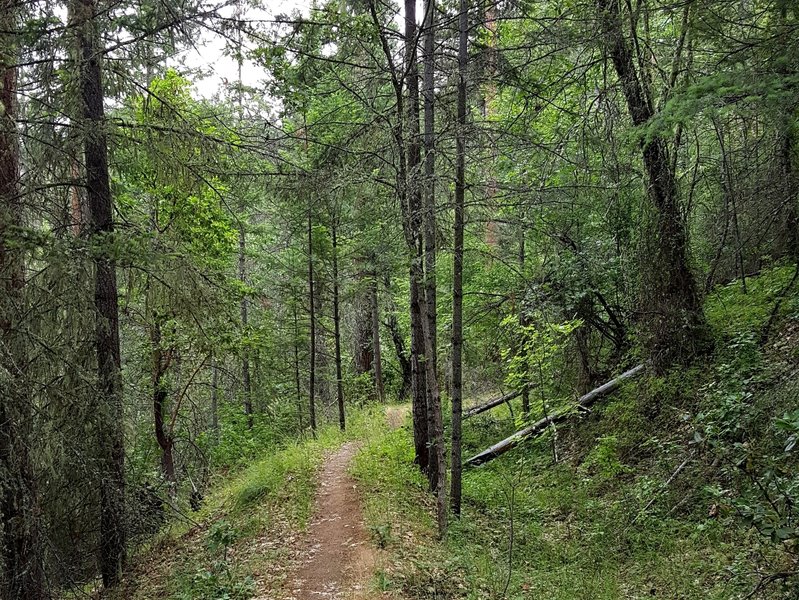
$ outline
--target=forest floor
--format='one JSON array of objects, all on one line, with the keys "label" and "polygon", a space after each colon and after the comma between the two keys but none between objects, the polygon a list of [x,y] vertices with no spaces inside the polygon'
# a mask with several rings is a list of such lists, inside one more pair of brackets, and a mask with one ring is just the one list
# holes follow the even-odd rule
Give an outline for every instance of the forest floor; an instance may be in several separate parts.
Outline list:
[{"label": "forest floor", "polygon": [[[451,520],[445,540],[437,540],[434,497],[428,492],[428,482],[414,464],[413,430],[408,406],[370,405],[349,410],[346,433],[334,424],[319,429],[315,438],[304,437],[260,453],[232,473],[220,474],[192,523],[168,525],[141,550],[116,600],[272,600],[529,600],[641,600],[645,598],[723,600],[797,600],[796,590],[797,552],[795,545],[774,541],[740,517],[741,510],[769,510],[770,495],[762,499],[755,486],[743,495],[733,487],[741,467],[715,462],[720,451],[703,439],[721,425],[745,423],[756,435],[740,453],[756,449],[795,482],[796,460],[786,449],[788,432],[768,423],[793,424],[799,390],[799,296],[783,306],[786,319],[764,347],[758,337],[773,311],[774,299],[793,274],[786,268],[749,281],[746,295],[734,283],[718,291],[706,304],[705,310],[719,342],[716,354],[692,368],[630,382],[591,410],[492,462],[463,473],[463,516]],[[464,455],[477,452],[519,428],[520,399],[469,419],[464,428]],[[543,400],[533,406],[534,415],[543,411]]]}]

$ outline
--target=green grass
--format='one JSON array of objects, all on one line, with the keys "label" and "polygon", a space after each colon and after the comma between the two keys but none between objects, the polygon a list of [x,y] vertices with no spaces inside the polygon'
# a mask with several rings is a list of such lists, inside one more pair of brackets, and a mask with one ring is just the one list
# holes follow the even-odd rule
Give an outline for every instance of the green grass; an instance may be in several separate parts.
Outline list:
[{"label": "green grass", "polygon": [[[391,557],[380,577],[384,585],[409,598],[495,598],[608,599],[644,597],[729,599],[740,589],[725,573],[732,547],[724,529],[715,521],[707,521],[702,528],[675,518],[646,518],[630,523],[645,504],[649,487],[643,482],[628,481],[619,487],[618,472],[613,471],[614,486],[606,486],[608,474],[598,478],[565,462],[551,467],[549,444],[544,440],[523,452],[468,471],[464,479],[464,515],[459,521],[453,519],[445,542],[436,542],[431,499],[424,480],[410,464],[413,449],[407,431],[386,432],[366,445],[355,463],[354,473],[361,481],[366,492],[367,520],[376,540],[387,548]],[[511,508],[513,512],[513,544],[512,567],[508,578],[510,560]]]},{"label": "green grass", "polygon": [[[795,361],[798,336],[792,336],[799,306],[795,290],[787,294],[772,330],[773,341],[761,348],[757,340],[794,272],[792,267],[779,267],[747,280],[746,294],[738,281],[717,289],[706,302],[706,314],[717,341],[717,351],[706,362],[659,377],[647,377],[630,384],[575,423],[561,426],[555,437],[558,462],[553,465],[553,436],[549,434],[483,466],[465,471],[463,493],[463,518],[451,522],[446,540],[437,543],[432,499],[424,479],[412,465],[413,452],[411,430],[386,431],[365,445],[353,469],[366,494],[367,520],[376,542],[388,549],[378,578],[381,587],[407,599],[545,598],[554,600],[642,598],[726,600],[747,597],[765,574],[796,569],[796,551],[773,545],[742,519],[731,501],[741,483],[719,467],[716,452],[703,440],[697,447],[695,433],[709,423],[715,427],[729,419],[749,425],[747,448],[765,453],[781,448],[768,424],[795,404],[795,396],[782,392]],[[483,449],[518,428],[519,400],[511,413],[505,405],[465,422],[464,456]],[[759,590],[756,599],[796,598],[794,589],[777,581]],[[667,484],[676,469],[690,456],[687,466]],[[717,489],[726,490],[720,500]]]},{"label": "green grass", "polygon": [[[765,270],[756,277],[746,278],[746,293],[741,280],[736,280],[726,285],[716,287],[707,298],[704,306],[706,317],[717,339],[724,341],[746,333],[759,333],[768,320],[779,296],[784,293],[794,275],[795,266],[782,266]],[[795,314],[799,308],[799,297],[791,293],[780,308],[780,316]]]},{"label": "green grass", "polygon": [[382,407],[350,411],[346,434],[333,424],[320,429],[316,438],[291,441],[264,454],[261,458],[234,474],[219,474],[200,511],[190,515],[192,521],[172,521],[134,556],[132,569],[115,598],[130,600],[148,600],[154,598],[181,600],[215,600],[219,598],[242,600],[251,596],[256,586],[263,591],[281,586],[296,559],[287,540],[293,539],[305,528],[312,513],[317,481],[317,473],[326,453],[350,439],[361,439],[384,420]]}]

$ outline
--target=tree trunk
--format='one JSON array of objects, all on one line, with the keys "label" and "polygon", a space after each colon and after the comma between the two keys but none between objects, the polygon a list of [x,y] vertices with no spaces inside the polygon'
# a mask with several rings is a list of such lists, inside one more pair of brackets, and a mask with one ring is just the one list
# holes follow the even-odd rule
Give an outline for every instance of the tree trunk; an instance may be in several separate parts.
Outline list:
[{"label": "tree trunk", "polygon": [[409,271],[410,283],[411,360],[414,442],[416,454],[416,462],[424,472],[428,472],[431,462],[429,458],[428,437],[427,385],[425,369],[420,359],[425,353],[425,334],[426,312],[423,308],[424,300],[423,244],[421,234],[421,190],[418,183],[421,160],[419,137],[419,81],[417,55],[416,0],[405,0],[405,86],[407,96],[405,122],[406,167],[404,171],[405,178],[403,182],[406,203],[405,226],[406,240],[411,264]]},{"label": "tree trunk", "polygon": [[[656,368],[661,369],[675,360],[685,361],[708,348],[709,340],[695,281],[688,264],[686,227],[679,207],[677,184],[666,142],[661,136],[642,144],[642,156],[647,179],[647,192],[655,213],[655,245],[652,265],[646,269],[650,279],[645,283],[646,314],[652,316],[648,321],[648,343]],[[644,73],[639,73],[631,45],[624,35],[624,24],[620,13],[619,0],[597,0],[599,14],[604,42],[622,86],[633,125],[637,127],[648,124],[655,115],[650,87]]]},{"label": "tree trunk", "polygon": [[[467,466],[476,466],[488,462],[514,448],[527,439],[541,434],[554,424],[562,422],[574,415],[574,409],[570,408],[551,415],[545,415],[542,419],[470,458],[466,462]],[[597,401],[616,391],[624,382],[639,376],[645,372],[646,364],[641,364],[623,373],[616,378],[595,389],[579,398],[575,407],[584,411],[588,409]]]},{"label": "tree trunk", "polygon": [[[423,317],[426,321],[431,353],[425,352],[425,361],[432,363],[432,370],[426,369],[427,377],[431,372],[438,381],[437,359],[436,252],[435,175],[434,102],[434,66],[435,4],[434,0],[426,0],[423,31],[424,57],[423,97],[424,119],[424,146],[425,150],[424,171],[424,193],[423,197],[424,261],[425,266],[424,279]],[[426,392],[428,431],[428,438],[432,441],[436,436],[436,421],[435,412],[436,401],[433,396],[434,387],[428,380]],[[437,488],[439,466],[436,461],[431,464],[428,474],[430,487],[434,492]]]},{"label": "tree trunk", "polygon": [[[437,518],[439,537],[443,538],[446,528],[447,505],[446,500],[446,467],[443,422],[439,389],[433,361],[427,359],[433,354],[431,333],[427,319],[421,318],[421,336],[424,353],[417,362],[424,370],[423,377],[429,389],[430,404],[427,408],[427,415],[429,423],[426,429],[429,436],[429,454],[428,475],[432,490],[436,492],[437,502]],[[413,263],[413,276],[420,291],[423,276],[421,260]],[[421,315],[424,302],[422,293],[416,293],[416,311]],[[430,475],[431,471],[435,476],[434,480]]]},{"label": "tree trunk", "polygon": [[450,503],[451,509],[456,516],[460,518],[461,510],[462,482],[462,397],[463,387],[462,364],[463,326],[462,310],[463,306],[463,286],[462,281],[464,245],[465,171],[465,141],[467,86],[466,82],[467,72],[468,14],[467,0],[460,0],[459,25],[457,107],[456,142],[455,211],[454,226],[453,275],[452,344],[452,413],[451,470],[452,474]]},{"label": "tree trunk", "polygon": [[[528,323],[525,306],[526,278],[525,274],[526,252],[526,232],[523,215],[521,224],[520,222],[518,265],[523,284],[522,293],[518,302],[518,321],[520,329],[520,343],[519,351],[523,353],[524,328]],[[522,415],[524,419],[528,419],[530,411],[529,388],[529,374],[525,366],[524,375],[524,382],[521,390],[522,404]],[[523,364],[527,365],[526,357]]]},{"label": "tree trunk", "polygon": [[377,398],[379,402],[384,402],[385,398],[382,368],[381,345],[380,340],[378,291],[377,274],[374,272],[370,288],[370,310],[372,322],[372,343],[374,360],[373,363],[373,368],[375,387]]},{"label": "tree trunk", "polygon": [[507,403],[509,405],[510,401],[522,395],[523,391],[521,390],[517,390],[504,395],[498,398],[493,399],[483,404],[472,407],[463,412],[462,418],[467,419]]},{"label": "tree trunk", "polygon": [[316,427],[315,386],[316,366],[315,362],[316,354],[316,327],[314,281],[313,256],[313,229],[311,211],[309,205],[307,223],[308,249],[308,278],[309,300],[310,328],[309,369],[309,415],[310,423],[314,437],[316,434]]},{"label": "tree trunk", "polygon": [[299,322],[296,304],[293,309],[294,334],[293,347],[294,369],[296,399],[298,412],[298,427],[301,432],[303,428],[303,415],[300,370],[299,351]]},{"label": "tree trunk", "polygon": [[218,360],[215,355],[212,360],[211,368],[212,372],[211,389],[211,429],[213,433],[215,442],[219,443],[219,416],[218,412],[219,390],[219,371]]},{"label": "tree trunk", "polygon": [[174,441],[170,432],[166,431],[164,424],[164,414],[168,391],[163,378],[168,369],[169,353],[165,356],[161,344],[161,328],[157,316],[151,331],[151,376],[155,433],[156,439],[161,451],[161,466],[162,474],[169,487],[169,493],[174,496],[176,489],[176,478],[173,455]]},{"label": "tree trunk", "polygon": [[411,390],[412,386],[411,363],[408,357],[403,337],[398,325],[396,315],[390,314],[387,319],[387,326],[391,335],[392,340],[400,367],[402,378],[402,387],[399,395],[401,399],[406,399],[408,394]]},{"label": "tree trunk", "polygon": [[341,348],[340,319],[338,271],[338,249],[336,223],[333,223],[331,229],[332,238],[333,284],[334,331],[335,351],[336,382],[339,425],[341,430],[345,431],[345,412],[343,384]]},{"label": "tree trunk", "polygon": [[[785,107],[782,116],[778,121],[779,153],[779,161],[780,175],[784,188],[784,208],[780,235],[785,252],[794,262],[799,262],[799,207],[797,203],[799,199],[799,131],[797,131],[796,117],[797,105],[795,101]],[[789,47],[791,37],[793,33],[792,24],[788,22],[788,2],[782,2],[779,7],[779,19],[780,37],[785,47]],[[780,68],[779,72],[782,76],[787,78],[794,74],[795,68],[786,61]]]},{"label": "tree trunk", "polygon": [[410,299],[411,342],[410,358],[412,409],[415,455],[415,462],[423,472],[427,473],[430,467],[430,461],[427,404],[426,378],[420,358],[424,352],[423,348],[424,344],[420,296],[422,295],[420,281],[416,279],[414,268],[411,266]]},{"label": "tree trunk", "polygon": [[[253,424],[253,411],[251,386],[250,357],[246,336],[248,335],[248,302],[246,292],[242,295],[240,307],[240,315],[243,334],[245,336],[244,345],[242,349],[242,382],[243,402],[244,412],[247,418],[247,427],[252,430]],[[243,223],[241,223],[239,231],[239,279],[242,284],[246,286],[246,236]]]},{"label": "tree trunk", "polygon": [[39,532],[37,490],[29,453],[32,436],[33,412],[25,387],[24,369],[27,362],[26,344],[22,330],[24,271],[24,255],[12,243],[22,222],[22,206],[18,188],[19,170],[19,154],[16,130],[16,73],[15,30],[17,26],[17,3],[10,0],[1,0],[0,5],[0,372],[2,376],[0,383],[0,512],[3,522],[0,544],[0,597],[12,600],[40,600],[48,597],[42,566],[42,549]]},{"label": "tree trunk", "polygon": [[425,273],[426,315],[430,329],[433,352],[431,359],[437,374],[437,327],[436,222],[435,157],[435,121],[434,117],[435,99],[434,76],[435,18],[435,0],[426,0],[425,5],[423,53],[424,66],[423,77],[424,139],[425,158],[424,163],[424,181],[425,185],[424,204]]},{"label": "tree trunk", "polygon": [[84,148],[86,171],[87,197],[90,217],[91,240],[99,246],[94,258],[96,327],[95,339],[100,407],[99,425],[101,518],[100,527],[100,552],[99,561],[104,587],[112,587],[119,582],[124,565],[126,536],[124,507],[125,491],[121,361],[118,316],[118,297],[115,262],[106,247],[113,232],[113,201],[110,188],[101,68],[102,51],[98,47],[95,26],[95,0],[80,0],[76,9],[77,27],[80,50],[80,74],[84,124]]}]

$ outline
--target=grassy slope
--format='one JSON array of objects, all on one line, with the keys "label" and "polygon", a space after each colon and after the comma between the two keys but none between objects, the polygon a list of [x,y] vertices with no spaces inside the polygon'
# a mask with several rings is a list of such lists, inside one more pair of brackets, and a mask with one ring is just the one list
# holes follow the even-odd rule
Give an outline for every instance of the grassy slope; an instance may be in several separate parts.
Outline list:
[{"label": "grassy slope", "polygon": [[[346,437],[366,440],[352,467],[365,492],[366,519],[376,543],[386,549],[374,584],[391,595],[408,598],[541,598],[552,599],[681,598],[741,599],[760,581],[754,572],[795,568],[784,553],[742,523],[733,510],[708,489],[709,484],[725,484],[718,458],[702,444],[692,444],[703,419],[729,404],[736,419],[744,404],[764,423],[797,403],[787,374],[795,371],[799,341],[796,299],[783,303],[782,322],[764,351],[755,341],[779,292],[791,277],[791,269],[780,269],[750,282],[745,297],[736,283],[718,290],[705,307],[720,346],[712,360],[691,370],[631,384],[573,426],[560,428],[554,442],[559,461],[553,464],[553,435],[543,438],[466,474],[464,482],[464,516],[452,524],[446,541],[436,543],[432,498],[414,465],[410,427],[389,430],[381,407],[352,412]],[[318,468],[326,451],[344,442],[345,436],[332,427],[321,432],[319,439],[289,445],[237,474],[221,478],[192,525],[172,525],[135,556],[127,582],[115,597],[129,599],[234,599],[274,597],[269,591],[279,589],[299,556],[294,540],[310,516]],[[506,407],[501,407],[465,425],[465,453],[482,449],[515,428]],[[778,585],[769,585],[759,598],[792,598]],[[663,485],[688,456],[691,460],[667,487]]]},{"label": "grassy slope", "polygon": [[[789,375],[796,371],[796,345],[785,338],[795,327],[797,304],[794,298],[783,303],[775,340],[762,351],[756,340],[779,294],[794,272],[784,267],[749,282],[746,296],[736,282],[715,292],[705,307],[720,348],[707,363],[690,370],[631,384],[577,424],[558,430],[554,443],[559,461],[553,465],[553,436],[548,436],[466,474],[464,482],[464,517],[452,525],[446,542],[435,543],[430,500],[423,480],[409,464],[413,454],[410,430],[387,431],[367,444],[356,461],[355,472],[367,489],[367,517],[374,533],[392,557],[378,578],[382,586],[412,598],[540,598],[557,599],[676,598],[742,598],[752,591],[763,573],[796,568],[794,558],[744,524],[730,505],[708,488],[733,484],[722,467],[725,461],[700,439],[706,429],[728,417],[760,419],[764,438],[771,434],[764,425],[796,404]],[[513,430],[513,422],[504,406],[466,424],[465,453],[483,448]],[[755,597],[787,598],[796,593],[774,581]],[[666,487],[665,483],[687,458],[687,464]],[[513,539],[512,566],[509,576],[511,530]],[[757,434],[746,443],[757,445]]]},{"label": "grassy slope", "polygon": [[190,516],[196,523],[176,523],[163,531],[133,558],[125,583],[115,596],[121,600],[178,599],[195,600],[242,599],[280,588],[299,556],[295,541],[308,522],[313,506],[317,472],[326,452],[348,439],[362,438],[375,422],[382,422],[382,411],[352,411],[346,435],[333,426],[320,430],[318,438],[289,444],[232,476],[221,477],[208,496],[201,511]]}]

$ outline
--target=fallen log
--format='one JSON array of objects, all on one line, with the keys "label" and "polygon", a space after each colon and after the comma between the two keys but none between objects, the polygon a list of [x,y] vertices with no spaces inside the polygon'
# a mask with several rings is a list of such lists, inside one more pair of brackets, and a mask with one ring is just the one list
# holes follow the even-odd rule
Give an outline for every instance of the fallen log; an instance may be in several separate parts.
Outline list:
[{"label": "fallen log", "polygon": [[522,394],[521,390],[515,391],[481,405],[469,409],[463,412],[462,418],[465,419],[489,410],[516,398]]},{"label": "fallen log", "polygon": [[[465,466],[476,466],[488,462],[512,449],[527,439],[541,434],[551,425],[564,421],[572,414],[573,410],[565,410],[541,419],[465,461]],[[623,373],[616,378],[589,392],[579,398],[574,408],[587,410],[598,400],[617,390],[624,382],[641,375],[645,368],[645,364],[641,364]]]}]

